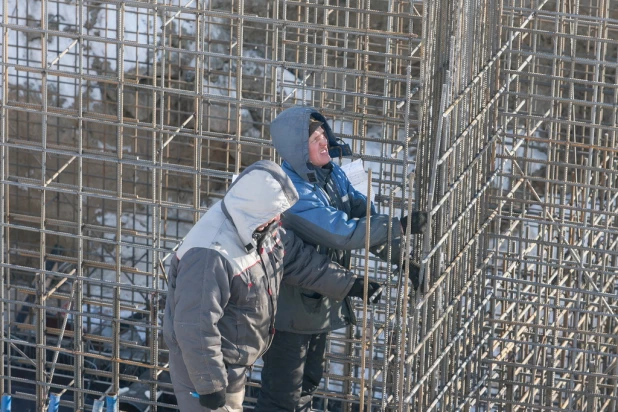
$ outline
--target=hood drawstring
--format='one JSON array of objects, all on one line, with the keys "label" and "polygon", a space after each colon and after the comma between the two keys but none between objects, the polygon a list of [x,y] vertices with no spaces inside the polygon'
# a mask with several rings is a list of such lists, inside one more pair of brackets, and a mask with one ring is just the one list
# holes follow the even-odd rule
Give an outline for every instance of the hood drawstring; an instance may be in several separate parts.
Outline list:
[{"label": "hood drawstring", "polygon": [[279,221],[273,221],[261,231],[254,231],[252,236],[255,241],[257,246],[257,250],[259,251],[263,242],[267,235],[272,235],[279,225]]}]

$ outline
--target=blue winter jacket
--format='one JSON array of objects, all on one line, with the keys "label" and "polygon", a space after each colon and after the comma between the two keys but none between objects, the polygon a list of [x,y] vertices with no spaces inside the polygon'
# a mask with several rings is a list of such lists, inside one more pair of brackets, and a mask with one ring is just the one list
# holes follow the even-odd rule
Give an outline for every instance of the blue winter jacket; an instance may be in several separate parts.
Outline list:
[{"label": "blue winter jacket", "polygon": [[[310,116],[320,120],[328,138],[330,157],[349,156],[351,152],[348,146],[336,138],[325,119],[315,108],[298,106],[286,109],[271,123],[271,136],[274,147],[284,160],[282,167],[292,181],[299,195],[299,201],[283,214],[282,221],[285,228],[291,230],[306,242],[315,246],[318,251],[345,266],[350,265],[350,251],[365,248],[366,225],[370,224],[370,250],[382,258],[386,258],[389,219],[387,215],[377,213],[371,204],[371,217],[366,217],[366,197],[353,188],[343,170],[333,162],[321,168],[316,168],[309,163],[308,134]],[[338,301],[299,287],[282,284],[278,304],[280,309],[276,317],[276,329],[299,333],[319,333],[336,329],[355,321],[353,312],[348,300]],[[399,261],[399,246],[402,234],[401,225],[397,218],[392,218],[391,260],[394,264]],[[335,195],[330,197],[324,187],[326,179],[332,179]]]}]

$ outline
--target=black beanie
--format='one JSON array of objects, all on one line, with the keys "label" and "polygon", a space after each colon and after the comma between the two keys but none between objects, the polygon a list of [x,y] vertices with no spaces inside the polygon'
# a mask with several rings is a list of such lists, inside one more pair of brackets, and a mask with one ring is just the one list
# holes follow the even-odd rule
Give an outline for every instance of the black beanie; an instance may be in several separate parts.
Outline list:
[{"label": "black beanie", "polygon": [[324,124],[320,121],[313,118],[310,118],[309,129],[309,136],[311,136],[317,129],[323,125]]}]

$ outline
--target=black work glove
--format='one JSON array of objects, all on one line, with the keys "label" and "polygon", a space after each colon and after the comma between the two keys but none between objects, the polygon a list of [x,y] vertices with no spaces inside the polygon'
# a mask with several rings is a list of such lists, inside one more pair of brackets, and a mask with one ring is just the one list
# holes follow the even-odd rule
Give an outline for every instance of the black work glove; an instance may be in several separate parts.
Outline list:
[{"label": "black work glove", "polygon": [[[368,299],[369,303],[378,303],[381,298],[382,293],[382,289],[381,285],[377,282],[369,281],[368,288]],[[356,278],[354,283],[347,296],[363,298],[364,286],[364,278]]]},{"label": "black work glove", "polygon": [[219,391],[209,394],[203,395],[199,395],[199,402],[202,406],[210,409],[215,410],[221,407],[225,406],[226,400],[226,391],[227,390],[223,389]]},{"label": "black work glove", "polygon": [[421,234],[425,225],[426,225],[428,216],[427,212],[418,211],[414,211],[410,216],[403,216],[400,220],[404,233],[407,228],[408,220],[410,218],[411,227],[410,234]]},{"label": "black work glove", "polygon": [[410,258],[409,263],[409,275],[408,273],[409,278],[413,285],[414,289],[415,290],[419,290],[418,289],[420,285],[420,265],[412,260],[411,256]]}]

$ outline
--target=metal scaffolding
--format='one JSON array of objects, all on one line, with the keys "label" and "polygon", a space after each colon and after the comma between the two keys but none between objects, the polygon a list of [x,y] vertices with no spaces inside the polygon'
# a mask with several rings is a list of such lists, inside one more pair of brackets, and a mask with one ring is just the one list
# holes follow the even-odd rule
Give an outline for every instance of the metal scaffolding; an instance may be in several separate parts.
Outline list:
[{"label": "metal scaffolding", "polygon": [[[422,234],[409,236],[409,245],[425,279],[420,292],[413,292],[406,275],[362,250],[355,252],[352,269],[385,283],[384,297],[378,305],[355,304],[359,325],[329,334],[326,372],[313,408],[336,411],[491,411],[618,410],[616,279],[618,272],[618,56],[618,0],[190,0],[176,1],[4,0],[0,1],[0,216],[0,284],[1,394],[11,394],[14,408],[47,410],[50,395],[59,395],[61,410],[89,411],[107,396],[118,396],[120,411],[176,411],[161,328],[168,260],[177,244],[206,209],[221,198],[235,174],[258,159],[279,160],[270,143],[269,124],[280,111],[295,104],[318,107],[370,173],[369,193],[380,212],[398,216],[417,210],[428,211],[430,223]],[[260,361],[249,375],[245,406],[252,408],[260,384]]]}]

